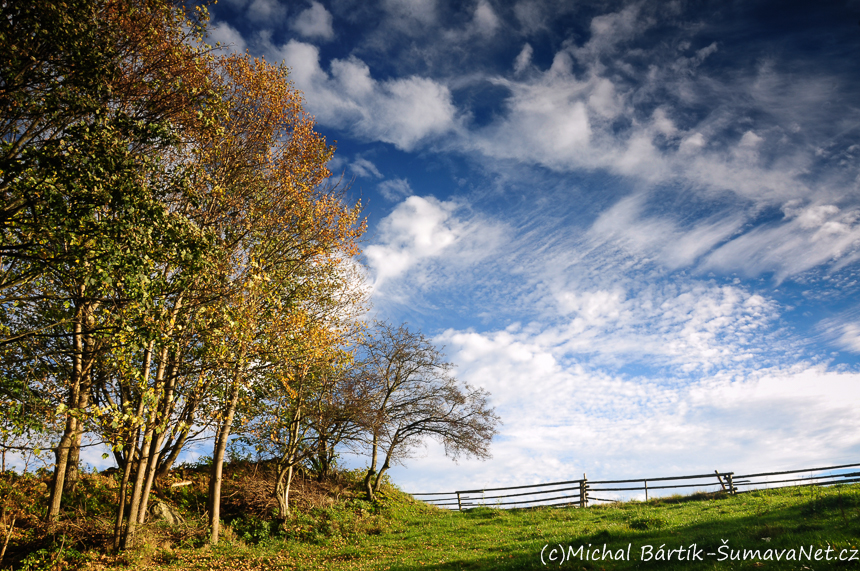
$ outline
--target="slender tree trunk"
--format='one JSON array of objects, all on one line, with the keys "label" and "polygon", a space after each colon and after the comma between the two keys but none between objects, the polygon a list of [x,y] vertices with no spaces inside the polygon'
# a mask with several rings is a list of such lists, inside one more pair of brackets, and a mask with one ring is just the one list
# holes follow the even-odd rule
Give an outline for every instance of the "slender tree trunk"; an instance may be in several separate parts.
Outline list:
[{"label": "slender tree trunk", "polygon": [[[303,418],[303,411],[301,405],[297,404],[289,426],[289,439],[286,444],[286,448],[278,463],[278,477],[276,487],[276,493],[282,520],[286,521],[289,514],[289,493],[295,465],[301,460],[299,452],[301,431],[301,425]],[[301,403],[303,388],[301,384],[297,391],[296,402]]]},{"label": "slender tree trunk", "polygon": [[374,431],[372,442],[371,462],[364,480],[364,486],[369,500],[372,501],[374,498],[373,479],[376,473],[376,468],[378,457],[378,434]]},{"label": "slender tree trunk", "polygon": [[327,478],[331,463],[330,458],[330,452],[328,442],[325,436],[321,436],[318,445],[318,453],[319,473],[316,479],[320,482],[323,482]]},{"label": "slender tree trunk", "polygon": [[162,445],[167,433],[167,423],[173,412],[173,397],[175,386],[178,355],[174,354],[167,366],[166,383],[167,387],[162,400],[161,417],[155,421],[161,427],[156,432],[156,439],[151,451],[149,461],[146,468],[146,478],[141,498],[141,505],[139,509],[138,523],[144,523],[150,493],[156,474]]},{"label": "slender tree trunk", "polygon": [[141,500],[141,493],[143,486],[145,474],[145,468],[148,463],[150,454],[154,430],[150,427],[145,432],[140,456],[140,460],[138,464],[134,486],[132,491],[131,506],[123,544],[123,548],[127,549],[133,546],[134,539],[133,538],[138,523],[139,511]]},{"label": "slender tree trunk", "polygon": [[[136,472],[134,485],[132,491],[131,504],[128,522],[123,540],[123,548],[127,549],[133,545],[133,537],[137,525],[140,505],[140,501],[146,469],[150,455],[154,430],[154,422],[145,422],[146,427],[140,451],[139,460],[136,465]],[[146,391],[150,374],[154,340],[149,343],[145,356],[143,384],[142,393]],[[156,394],[160,388],[159,384],[163,374],[164,353],[165,349],[163,349],[158,369],[156,383]],[[138,418],[144,417],[145,408],[144,403],[144,395],[141,393],[138,409]]]},{"label": "slender tree trunk", "polygon": [[[79,400],[83,374],[83,303],[79,301],[75,314],[73,330],[73,351],[72,382],[67,404],[70,410],[66,412],[67,418],[64,432],[55,453],[55,468],[48,510],[46,517],[47,521],[54,521],[58,518],[69,460],[70,452],[78,427],[78,420],[73,414]],[[84,287],[80,286],[77,291],[79,300],[84,294]]]},{"label": "slender tree trunk", "polygon": [[[180,430],[177,440],[168,446],[170,451],[166,458],[162,460],[161,464],[157,467],[156,478],[163,478],[167,476],[172,466],[175,462],[182,450],[189,433],[189,428],[184,428]],[[190,424],[190,423],[187,419],[185,423]]]},{"label": "slender tree trunk", "polygon": [[122,481],[118,491],[118,506],[114,532],[113,545],[114,552],[119,551],[122,534],[122,526],[127,499],[127,487],[133,468],[135,451],[137,447],[136,443],[139,436],[139,429],[134,431],[134,437],[127,446],[127,452]]},{"label": "slender tree trunk", "polygon": [[[66,474],[63,489],[63,493],[71,493],[74,489],[79,479],[80,454],[84,429],[84,423],[78,419],[76,422],[76,428],[71,440],[68,458],[66,468]],[[79,400],[76,408],[80,410],[85,410],[89,403],[89,386],[82,386],[79,392]]]},{"label": "slender tree trunk", "polygon": [[384,474],[390,467],[391,450],[393,450],[393,445],[388,453],[384,462],[379,471],[376,475],[375,480],[373,487],[374,494],[380,491],[381,486],[382,478]]},{"label": "slender tree trunk", "polygon": [[76,427],[77,419],[69,415],[67,421],[65,431],[58,445],[55,455],[55,469],[47,516],[47,521],[55,521],[59,514],[69,456],[69,452]]},{"label": "slender tree trunk", "polygon": [[145,475],[143,484],[140,495],[140,504],[138,509],[137,524],[144,524],[147,511],[149,497],[154,480],[155,468],[157,464],[159,456],[159,450],[163,434],[156,431],[154,435],[154,441],[150,446],[150,452],[148,460],[145,467]]},{"label": "slender tree trunk", "polygon": [[[93,369],[97,352],[97,345],[91,334],[95,327],[95,318],[94,314],[100,304],[87,302],[82,309],[82,321],[86,328],[81,330],[81,343],[75,345],[80,347],[80,363],[78,388],[74,408],[82,412],[86,410],[89,404],[93,379]],[[70,446],[63,489],[63,493],[71,493],[75,488],[79,479],[80,455],[84,430],[84,422],[77,418],[76,427]]]},{"label": "slender tree trunk", "polygon": [[183,424],[183,427],[174,426],[171,432],[170,438],[167,442],[174,441],[165,447],[165,451],[169,449],[169,453],[163,459],[157,469],[156,478],[162,478],[167,476],[169,471],[181,452],[188,437],[190,428],[194,421],[194,414],[201,401],[201,395],[209,394],[209,384],[207,383],[201,386],[199,382],[197,387],[192,395],[186,398],[184,409],[180,419]]},{"label": "slender tree trunk", "polygon": [[279,507],[280,515],[281,520],[285,521],[289,515],[290,511],[289,502],[289,495],[291,483],[294,471],[294,465],[291,460],[286,467],[279,469],[276,485],[276,494]]},{"label": "slender tree trunk", "polygon": [[[134,460],[138,441],[142,429],[138,426],[133,432],[133,437],[129,441],[129,453],[126,459],[126,464],[123,479],[123,483],[120,489],[121,499],[117,514],[117,519],[115,527],[114,547],[117,552],[120,548],[121,538],[126,539],[122,543],[127,545],[128,529],[123,537],[122,532],[122,522],[125,516],[125,508],[128,482],[136,464],[138,474],[140,473],[142,464],[145,460],[143,446],[137,456],[137,464]],[[154,340],[150,340],[144,353],[143,384],[144,388],[148,383],[151,369]],[[144,400],[141,396],[136,413],[137,420],[142,417],[144,409]],[[130,514],[129,521],[131,522],[134,516]]]},{"label": "slender tree trunk", "polygon": [[220,530],[220,505],[224,458],[239,397],[241,379],[237,379],[233,385],[227,412],[218,431],[218,435],[213,453],[212,471],[210,477],[210,495],[209,499],[210,509],[210,524],[211,530],[210,543],[214,545],[218,542]]}]

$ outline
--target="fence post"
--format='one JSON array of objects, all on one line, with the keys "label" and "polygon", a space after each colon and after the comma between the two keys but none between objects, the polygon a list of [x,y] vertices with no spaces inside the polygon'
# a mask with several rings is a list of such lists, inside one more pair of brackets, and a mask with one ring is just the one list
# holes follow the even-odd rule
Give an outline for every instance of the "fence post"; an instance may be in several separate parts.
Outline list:
[{"label": "fence post", "polygon": [[734,495],[736,490],[733,484],[733,472],[732,474],[731,472],[727,474],[727,479],[729,491],[730,495]]},{"label": "fence post", "polygon": [[587,478],[584,472],[583,477],[580,483],[580,507],[587,507],[588,503],[587,486]]},{"label": "fence post", "polygon": [[458,490],[456,493],[457,497],[458,509],[458,511],[462,511],[461,498],[460,493]]},{"label": "fence post", "polygon": [[718,470],[715,470],[716,475],[719,482],[723,491],[726,491],[726,487],[721,477],[721,475]]},{"label": "fence post", "polygon": [[645,497],[646,503],[648,500],[648,493],[647,480],[644,480]]}]

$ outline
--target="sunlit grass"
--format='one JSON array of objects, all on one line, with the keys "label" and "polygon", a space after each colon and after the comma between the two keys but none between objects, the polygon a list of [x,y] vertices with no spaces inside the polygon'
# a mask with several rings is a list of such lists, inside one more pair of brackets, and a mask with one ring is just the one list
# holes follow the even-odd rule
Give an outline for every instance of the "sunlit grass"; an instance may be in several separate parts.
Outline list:
[{"label": "sunlit grass", "polygon": [[[349,537],[318,538],[317,542],[272,540],[250,547],[232,541],[210,550],[180,550],[163,553],[146,566],[177,569],[294,569],[299,570],[408,569],[471,570],[542,568],[541,551],[550,567],[577,569],[628,569],[652,567],[662,569],[803,569],[856,568],[860,561],[836,561],[842,549],[849,558],[860,537],[860,486],[790,488],[726,496],[698,496],[694,499],[677,497],[584,508],[541,508],[514,510],[479,508],[463,512],[448,512],[414,503],[396,494],[384,510],[384,522],[375,533]],[[582,556],[560,562],[558,554],[563,551],[567,555],[589,545],[602,551],[604,546],[615,555],[623,551],[626,560],[586,559]],[[650,544],[655,557],[661,548],[675,550],[671,561],[642,561],[642,548]],[[678,561],[679,556],[691,557],[689,548],[680,554],[677,549],[695,544],[704,561]],[[807,552],[821,549],[822,561],[797,560],[801,546]],[[743,550],[759,550],[760,558],[730,561],[733,550],[742,557]],[[718,562],[723,545],[729,559]],[[553,548],[557,549],[555,562],[547,561]],[[782,550],[781,561],[772,560]],[[794,560],[785,561],[794,549]],[[831,561],[825,561],[828,546]]]}]

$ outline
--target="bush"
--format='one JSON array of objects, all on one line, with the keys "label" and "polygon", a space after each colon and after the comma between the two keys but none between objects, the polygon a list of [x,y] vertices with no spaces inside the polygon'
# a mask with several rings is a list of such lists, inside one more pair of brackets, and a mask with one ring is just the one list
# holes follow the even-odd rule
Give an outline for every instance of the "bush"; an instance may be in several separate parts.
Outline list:
[{"label": "bush", "polygon": [[228,523],[238,539],[250,544],[259,544],[274,538],[282,537],[283,534],[277,521],[265,520],[254,515],[245,515],[234,519]]}]

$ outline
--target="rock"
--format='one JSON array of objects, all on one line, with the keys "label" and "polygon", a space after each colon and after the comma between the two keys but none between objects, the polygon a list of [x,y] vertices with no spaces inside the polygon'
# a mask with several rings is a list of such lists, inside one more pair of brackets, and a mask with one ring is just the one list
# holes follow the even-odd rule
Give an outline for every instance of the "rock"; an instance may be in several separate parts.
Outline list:
[{"label": "rock", "polygon": [[150,515],[155,521],[165,521],[170,525],[174,525],[184,523],[184,519],[177,509],[161,500],[156,500],[149,509]]}]

